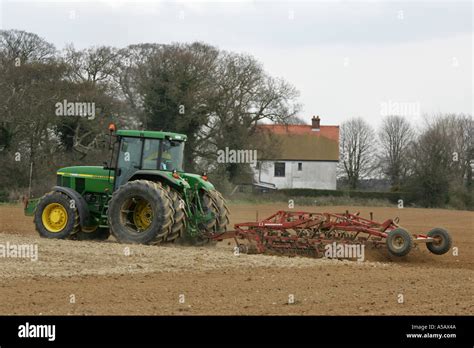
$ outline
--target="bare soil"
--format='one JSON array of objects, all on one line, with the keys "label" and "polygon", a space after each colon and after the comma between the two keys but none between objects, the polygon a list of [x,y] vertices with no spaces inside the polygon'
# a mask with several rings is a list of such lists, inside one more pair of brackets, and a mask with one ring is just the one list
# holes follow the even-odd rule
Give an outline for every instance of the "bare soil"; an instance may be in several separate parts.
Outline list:
[{"label": "bare soil", "polygon": [[[398,216],[402,225],[412,233],[428,232],[432,227],[445,227],[451,234],[459,254],[432,255],[423,244],[412,250],[408,256],[401,258],[391,257],[385,249],[366,249],[366,260],[362,262],[262,255],[233,255],[233,241],[224,241],[213,247],[151,246],[119,244],[112,238],[104,242],[91,242],[41,239],[35,230],[31,217],[25,217],[19,205],[1,205],[0,210],[0,245],[15,244],[32,244],[38,246],[38,261],[33,261],[27,258],[0,257],[0,314],[65,315],[199,315],[380,315],[409,314],[432,315],[471,315],[474,311],[474,212],[434,209],[367,207],[297,207],[298,210],[339,212],[359,210],[364,217],[374,212],[374,218],[381,221]],[[231,224],[263,218],[287,207],[283,204],[257,205],[231,204]]]}]

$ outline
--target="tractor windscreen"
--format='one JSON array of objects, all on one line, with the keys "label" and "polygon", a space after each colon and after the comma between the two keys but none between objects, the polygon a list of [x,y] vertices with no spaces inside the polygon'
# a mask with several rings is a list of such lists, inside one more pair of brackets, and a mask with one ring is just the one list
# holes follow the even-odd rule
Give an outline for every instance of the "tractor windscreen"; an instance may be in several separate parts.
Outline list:
[{"label": "tractor windscreen", "polygon": [[179,171],[183,171],[182,162],[183,164],[184,146],[184,142],[176,141],[172,140],[164,139],[162,148],[160,170],[172,171],[174,170]]}]

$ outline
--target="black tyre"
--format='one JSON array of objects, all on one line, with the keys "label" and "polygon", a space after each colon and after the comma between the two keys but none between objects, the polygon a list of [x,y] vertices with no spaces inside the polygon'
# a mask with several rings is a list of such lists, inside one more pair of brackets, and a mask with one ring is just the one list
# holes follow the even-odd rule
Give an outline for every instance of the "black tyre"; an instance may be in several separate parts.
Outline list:
[{"label": "black tyre", "polygon": [[386,244],[388,249],[390,253],[396,256],[403,256],[407,255],[410,251],[413,243],[411,235],[405,230],[401,228],[397,228],[397,229],[390,231],[386,239]]},{"label": "black tyre", "polygon": [[60,192],[53,191],[46,194],[42,197],[35,211],[34,221],[36,228],[41,237],[61,239],[69,238],[80,230],[78,211],[74,203],[67,195]]},{"label": "black tyre", "polygon": [[125,243],[148,244],[157,244],[165,241],[171,230],[173,223],[173,217],[174,213],[173,208],[172,201],[169,197],[166,190],[160,183],[144,180],[137,180],[126,183],[114,192],[109,204],[108,215],[108,220],[111,231],[115,238],[120,242]]},{"label": "black tyre", "polygon": [[[201,232],[212,234],[219,233],[227,231],[227,226],[229,223],[229,217],[230,213],[225,200],[217,190],[213,190],[209,191],[201,191],[201,203],[204,213],[206,214],[210,212],[214,214],[214,218],[205,223],[201,223],[198,227]],[[193,238],[187,237],[185,239],[187,243],[198,246],[212,243],[210,239],[204,236],[197,236]]]},{"label": "black tyre", "polygon": [[108,239],[110,235],[110,231],[109,228],[103,228],[97,227],[90,230],[81,228],[78,232],[74,234],[73,239],[78,240],[94,240],[103,241]]},{"label": "black tyre", "polygon": [[212,202],[211,209],[215,214],[215,222],[211,228],[214,233],[219,233],[227,231],[227,227],[229,223],[229,218],[230,212],[227,206],[227,204],[221,193],[216,190],[211,191],[207,192]]},{"label": "black tyre", "polygon": [[427,233],[427,236],[432,238],[436,241],[432,242],[426,243],[426,245],[429,251],[437,255],[441,255],[444,254],[450,250],[452,245],[452,239],[448,232],[441,228],[435,228]]},{"label": "black tyre", "polygon": [[174,212],[173,217],[173,224],[171,228],[171,232],[166,236],[166,242],[173,242],[177,239],[184,235],[186,231],[186,215],[184,201],[179,193],[174,189],[167,185],[163,185],[167,192],[169,197],[172,202]]},{"label": "black tyre", "polygon": [[[201,205],[205,214],[210,212],[214,214],[214,218],[204,223],[199,224],[198,229],[205,234],[212,234],[227,231],[227,226],[229,223],[229,209],[226,204],[225,200],[219,192],[215,190],[209,191],[201,191],[200,195],[201,201]],[[179,240],[180,243],[190,245],[200,246],[212,243],[208,237],[200,235],[193,237],[191,237],[185,233]]]}]

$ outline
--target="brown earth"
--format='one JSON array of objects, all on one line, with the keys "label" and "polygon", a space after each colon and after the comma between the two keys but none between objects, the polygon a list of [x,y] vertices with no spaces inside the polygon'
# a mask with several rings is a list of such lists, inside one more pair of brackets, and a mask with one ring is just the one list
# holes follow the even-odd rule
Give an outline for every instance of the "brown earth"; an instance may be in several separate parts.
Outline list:
[{"label": "brown earth", "polygon": [[[118,244],[111,238],[105,242],[86,242],[42,239],[37,236],[31,217],[24,217],[20,206],[2,205],[0,209],[0,246],[9,244],[33,244],[38,246],[38,261],[22,258],[0,257],[0,314],[53,314],[92,315],[107,314],[130,315],[162,314],[183,315],[209,314],[226,315],[334,315],[419,314],[423,315],[470,314],[474,312],[474,212],[432,209],[373,207],[297,207],[297,210],[342,212],[346,210],[359,211],[366,217],[371,210],[378,221],[399,216],[402,225],[411,232],[420,233],[439,226],[449,230],[453,238],[453,246],[458,248],[458,256],[450,252],[439,257],[430,253],[423,244],[402,258],[394,258],[383,249],[366,250],[366,261],[362,262],[261,255],[233,255],[233,243],[225,241],[214,247],[153,246]],[[255,205],[231,204],[232,223],[250,221],[268,216],[280,209],[286,209],[285,204]]]}]

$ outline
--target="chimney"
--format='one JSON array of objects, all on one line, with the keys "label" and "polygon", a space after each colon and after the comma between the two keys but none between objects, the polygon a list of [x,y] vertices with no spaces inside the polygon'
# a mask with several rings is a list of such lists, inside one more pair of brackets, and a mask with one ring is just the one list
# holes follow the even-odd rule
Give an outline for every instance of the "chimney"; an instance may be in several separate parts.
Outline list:
[{"label": "chimney", "polygon": [[318,116],[313,116],[312,119],[312,131],[320,131],[320,117]]}]

